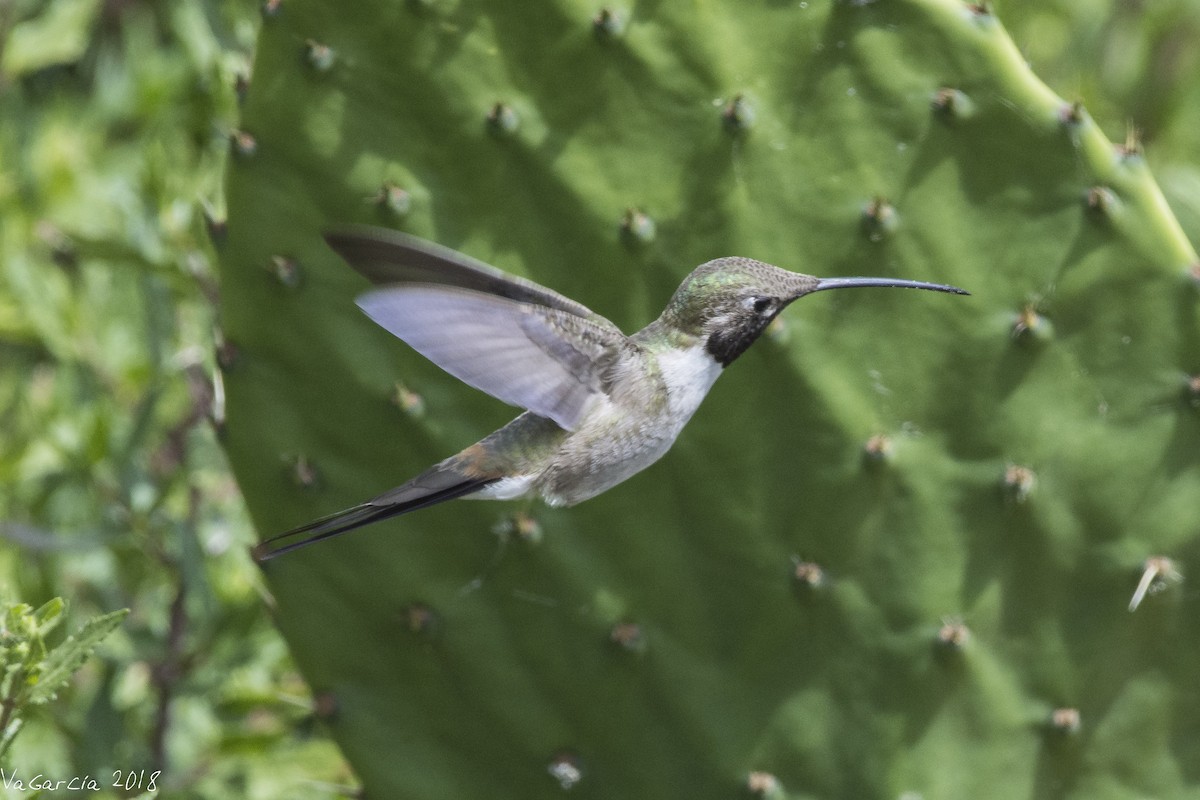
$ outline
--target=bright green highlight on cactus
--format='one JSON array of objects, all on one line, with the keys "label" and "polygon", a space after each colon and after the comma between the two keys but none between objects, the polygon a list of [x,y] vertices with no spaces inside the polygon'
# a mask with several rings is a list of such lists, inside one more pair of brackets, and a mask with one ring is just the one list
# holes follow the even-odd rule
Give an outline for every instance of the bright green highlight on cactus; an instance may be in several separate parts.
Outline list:
[{"label": "bright green highlight on cactus", "polygon": [[[351,302],[367,285],[322,244],[321,231],[353,221],[403,228],[549,286],[633,331],[657,315],[684,274],[710,258],[739,254],[820,276],[874,274],[960,284],[974,296],[937,304],[897,291],[834,292],[803,299],[719,381],[672,451],[649,471],[571,510],[451,503],[274,560],[267,573],[283,628],[368,796],[673,797],[1184,797],[1200,780],[1200,710],[1190,695],[1199,648],[1194,510],[1200,487],[1196,257],[1137,154],[1113,146],[1083,110],[1038,82],[993,14],[953,1],[670,4],[615,9],[617,26],[583,3],[373,3],[342,8],[306,0],[285,0],[264,25],[239,137],[228,180],[229,235],[222,253],[228,452],[263,537],[373,496],[507,421],[512,412],[444,374],[364,319]],[[331,49],[332,61],[312,63],[312,42]]]}]

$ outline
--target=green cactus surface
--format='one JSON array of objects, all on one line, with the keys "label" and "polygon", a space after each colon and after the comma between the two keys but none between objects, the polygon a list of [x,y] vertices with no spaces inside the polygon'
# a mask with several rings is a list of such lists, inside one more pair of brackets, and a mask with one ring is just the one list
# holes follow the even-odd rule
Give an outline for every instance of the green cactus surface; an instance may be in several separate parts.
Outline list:
[{"label": "green cactus surface", "polygon": [[351,222],[401,228],[550,286],[632,331],[653,320],[694,265],[736,254],[821,276],[876,275],[957,283],[972,297],[883,290],[824,293],[800,300],[721,378],[670,454],[643,474],[576,508],[452,501],[266,563],[275,614],[368,798],[1200,798],[1200,611],[1197,500],[1200,496],[1200,327],[1196,310],[1200,263],[1148,172],[1136,141],[1116,147],[1081,106],[1038,81],[988,5],[936,0],[642,2],[604,8],[591,1],[371,0],[351,4],[284,0],[268,3],[227,181],[228,228],[221,246],[226,449],[263,538],[376,495],[481,438],[516,413],[448,376],[367,320],[352,303],[367,284],[323,245],[322,231]]}]

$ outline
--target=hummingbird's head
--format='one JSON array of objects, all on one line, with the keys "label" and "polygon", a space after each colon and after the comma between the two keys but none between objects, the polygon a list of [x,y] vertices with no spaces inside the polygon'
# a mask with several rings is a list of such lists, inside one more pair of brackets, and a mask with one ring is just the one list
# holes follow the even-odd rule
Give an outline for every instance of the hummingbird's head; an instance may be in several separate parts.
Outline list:
[{"label": "hummingbird's head", "polygon": [[860,287],[902,287],[966,294],[964,290],[948,285],[884,278],[821,278],[785,270],[766,263],[743,257],[726,257],[707,262],[688,275],[675,293],[661,318],[663,323],[686,334],[700,338],[709,354],[723,366],[727,366],[756,341],[773,319],[792,302],[807,294],[828,289]]},{"label": "hummingbird's head", "polygon": [[740,355],[759,337],[774,318],[792,301],[819,288],[820,280],[814,277],[789,271],[748,258],[726,257],[708,262],[698,267],[685,279],[672,298],[663,316],[665,322],[675,328],[704,341],[707,352],[724,367]]}]

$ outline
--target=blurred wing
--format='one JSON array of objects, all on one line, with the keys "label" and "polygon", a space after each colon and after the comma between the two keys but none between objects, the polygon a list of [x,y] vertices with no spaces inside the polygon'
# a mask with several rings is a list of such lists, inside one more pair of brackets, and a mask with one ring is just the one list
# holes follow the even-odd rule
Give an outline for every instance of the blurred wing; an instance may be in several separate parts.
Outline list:
[{"label": "blurred wing", "polygon": [[328,245],[357,271],[376,285],[385,286],[406,283],[417,283],[461,288],[533,305],[556,309],[572,315],[612,325],[584,306],[536,283],[506,273],[451,249],[392,230],[365,226],[358,226],[324,233]]},{"label": "blurred wing", "polygon": [[552,419],[565,430],[574,430],[589,399],[605,391],[604,377],[626,343],[626,338],[610,323],[583,318],[568,312],[467,289],[416,283],[389,286],[363,294],[356,302],[370,318],[458,379],[503,401]]}]

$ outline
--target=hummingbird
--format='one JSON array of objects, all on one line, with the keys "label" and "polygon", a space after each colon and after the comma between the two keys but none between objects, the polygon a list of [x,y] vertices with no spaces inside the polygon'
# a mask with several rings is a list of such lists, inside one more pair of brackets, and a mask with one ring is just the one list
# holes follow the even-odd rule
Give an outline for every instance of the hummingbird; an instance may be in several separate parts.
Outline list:
[{"label": "hummingbird", "polygon": [[381,495],[265,540],[254,549],[255,559],[262,561],[373,523],[456,498],[507,500],[538,496],[551,506],[570,506],[600,494],[658,461],[669,449],[722,372],[753,344],[781,311],[798,298],[820,291],[857,287],[902,287],[968,295],[963,289],[943,284],[885,278],[817,278],[744,257],[722,257],[696,267],[682,282],[659,317],[632,336],[579,303],[531,281],[511,275],[448,248],[395,231],[358,226],[324,234],[331,249],[377,287],[355,300],[368,317],[459,380],[525,412],[485,438]]}]

